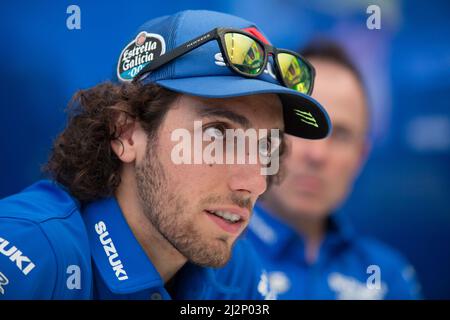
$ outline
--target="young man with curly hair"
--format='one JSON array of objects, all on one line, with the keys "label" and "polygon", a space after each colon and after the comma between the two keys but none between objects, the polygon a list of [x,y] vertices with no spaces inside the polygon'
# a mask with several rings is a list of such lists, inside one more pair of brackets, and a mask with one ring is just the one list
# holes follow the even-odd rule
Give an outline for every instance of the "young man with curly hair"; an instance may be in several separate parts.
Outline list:
[{"label": "young man with curly hair", "polygon": [[[317,102],[310,97],[314,74],[308,63],[299,56],[272,47],[253,24],[237,17],[206,11],[186,11],[146,22],[121,53],[117,67],[118,83],[105,83],[77,93],[72,102],[68,124],[56,140],[46,168],[53,179],[40,181],[21,192],[0,201],[0,271],[4,278],[1,298],[82,299],[255,299],[274,297],[250,247],[239,237],[249,222],[253,205],[273,177],[261,174],[261,169],[271,163],[202,161],[191,163],[174,161],[174,155],[190,160],[192,154],[209,149],[207,141],[216,143],[229,153],[227,135],[231,131],[254,129],[259,132],[283,132],[313,139],[326,137],[330,126],[327,114]],[[193,146],[187,139],[177,143],[178,133],[194,137],[193,149],[183,148],[181,154],[174,152],[180,145]],[[259,138],[266,141],[265,156],[276,154],[268,134]],[[198,129],[205,139],[199,142],[195,138]],[[244,158],[251,157],[253,151],[249,146]]]}]

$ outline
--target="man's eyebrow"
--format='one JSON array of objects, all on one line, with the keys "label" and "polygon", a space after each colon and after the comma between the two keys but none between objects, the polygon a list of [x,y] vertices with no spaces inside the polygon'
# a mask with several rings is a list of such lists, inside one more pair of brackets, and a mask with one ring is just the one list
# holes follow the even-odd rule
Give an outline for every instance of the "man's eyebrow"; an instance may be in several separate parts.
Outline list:
[{"label": "man's eyebrow", "polygon": [[227,119],[240,125],[245,128],[249,128],[252,127],[252,123],[248,118],[244,116],[229,110],[219,107],[202,105],[198,105],[196,108],[197,114],[202,117],[218,117]]}]

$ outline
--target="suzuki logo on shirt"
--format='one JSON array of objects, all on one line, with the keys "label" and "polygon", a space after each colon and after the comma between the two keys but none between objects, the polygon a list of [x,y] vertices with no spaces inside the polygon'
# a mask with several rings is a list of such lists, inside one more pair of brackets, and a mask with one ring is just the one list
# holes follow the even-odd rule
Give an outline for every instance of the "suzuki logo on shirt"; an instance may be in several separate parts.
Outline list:
[{"label": "suzuki logo on shirt", "polygon": [[112,268],[115,273],[115,275],[119,281],[127,280],[128,276],[120,259],[119,260],[119,255],[106,227],[106,225],[103,221],[99,221],[95,226],[95,232],[99,235],[99,239],[108,258],[110,264]]},{"label": "suzuki logo on shirt", "polygon": [[337,272],[332,272],[328,277],[328,284],[331,289],[336,292],[337,299],[342,300],[379,300],[383,299],[386,294],[388,289],[386,284],[383,282],[379,288],[368,287],[366,283],[361,282],[354,278]]},{"label": "suzuki logo on shirt", "polygon": [[258,292],[264,297],[264,300],[276,300],[277,298],[277,294],[273,289],[271,286],[267,272],[263,269],[260,278],[260,280],[257,287]]},{"label": "suzuki logo on shirt", "polygon": [[9,280],[1,271],[0,273],[0,294],[4,295],[5,293],[5,288],[3,288],[9,284]]},{"label": "suzuki logo on shirt", "polygon": [[11,246],[9,241],[0,237],[0,253],[4,255],[9,258],[12,262],[15,262],[17,268],[21,270],[24,275],[26,275],[30,272],[35,268],[35,264],[26,256],[22,255],[22,251],[15,246]]}]

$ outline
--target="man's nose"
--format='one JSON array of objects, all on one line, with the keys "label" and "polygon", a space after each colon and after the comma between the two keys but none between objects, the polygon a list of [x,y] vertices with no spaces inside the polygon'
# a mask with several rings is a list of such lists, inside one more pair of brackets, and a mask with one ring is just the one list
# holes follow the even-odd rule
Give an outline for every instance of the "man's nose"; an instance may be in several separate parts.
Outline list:
[{"label": "man's nose", "polygon": [[298,150],[298,154],[304,155],[298,161],[304,161],[308,164],[315,167],[320,167],[325,163],[328,156],[329,146],[327,139],[323,139],[319,140],[304,140],[304,143],[296,147],[304,150]]},{"label": "man's nose", "polygon": [[266,190],[267,186],[266,176],[261,173],[261,164],[234,164],[229,166],[229,170],[228,183],[229,187],[232,191],[247,194],[251,196],[254,200]]}]

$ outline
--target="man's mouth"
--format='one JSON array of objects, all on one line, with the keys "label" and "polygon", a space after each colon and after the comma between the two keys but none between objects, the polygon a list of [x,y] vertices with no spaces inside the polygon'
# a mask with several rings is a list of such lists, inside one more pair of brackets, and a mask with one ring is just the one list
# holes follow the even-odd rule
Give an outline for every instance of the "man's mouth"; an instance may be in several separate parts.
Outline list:
[{"label": "man's mouth", "polygon": [[236,223],[243,219],[237,214],[232,213],[227,211],[211,211],[205,210],[209,213],[217,216],[222,218],[227,221],[231,223]]},{"label": "man's mouth", "polygon": [[241,231],[243,225],[246,220],[244,216],[237,213],[226,210],[205,210],[206,213],[211,220],[217,224],[220,228],[229,233],[235,234]]}]

